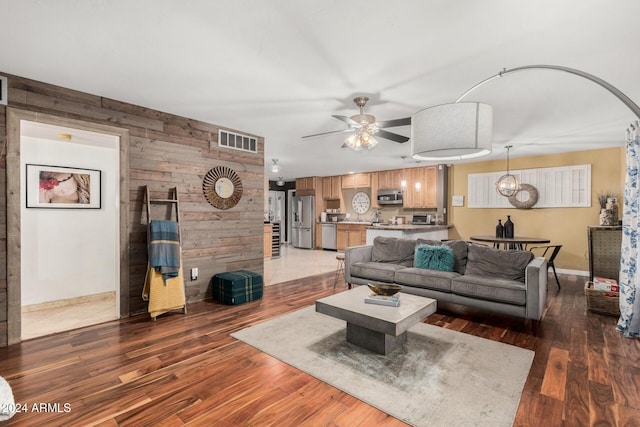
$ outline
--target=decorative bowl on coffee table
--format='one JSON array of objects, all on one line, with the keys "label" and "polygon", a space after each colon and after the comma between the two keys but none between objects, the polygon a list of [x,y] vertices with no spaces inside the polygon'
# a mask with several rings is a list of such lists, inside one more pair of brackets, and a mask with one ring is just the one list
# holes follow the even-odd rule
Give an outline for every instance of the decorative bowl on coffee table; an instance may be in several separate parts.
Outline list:
[{"label": "decorative bowl on coffee table", "polygon": [[368,286],[374,293],[378,295],[389,296],[393,295],[397,293],[401,290],[401,286],[393,284],[373,283],[369,283]]}]

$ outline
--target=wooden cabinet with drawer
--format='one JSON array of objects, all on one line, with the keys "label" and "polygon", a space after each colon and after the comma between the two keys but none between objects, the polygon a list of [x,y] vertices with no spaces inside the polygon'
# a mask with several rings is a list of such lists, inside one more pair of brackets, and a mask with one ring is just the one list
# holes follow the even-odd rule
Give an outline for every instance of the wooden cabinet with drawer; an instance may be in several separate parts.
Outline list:
[{"label": "wooden cabinet with drawer", "polygon": [[366,225],[354,224],[338,224],[336,230],[336,246],[338,251],[344,251],[346,247],[363,245],[366,244]]}]

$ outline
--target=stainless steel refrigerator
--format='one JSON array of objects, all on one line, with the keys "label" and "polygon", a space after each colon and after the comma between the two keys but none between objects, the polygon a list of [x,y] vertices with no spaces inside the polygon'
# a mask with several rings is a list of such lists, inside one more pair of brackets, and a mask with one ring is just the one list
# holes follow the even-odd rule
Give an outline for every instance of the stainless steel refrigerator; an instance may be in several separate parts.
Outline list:
[{"label": "stainless steel refrigerator", "polygon": [[292,209],[293,217],[292,240],[294,248],[304,248],[313,249],[315,246],[315,196],[294,196]]}]

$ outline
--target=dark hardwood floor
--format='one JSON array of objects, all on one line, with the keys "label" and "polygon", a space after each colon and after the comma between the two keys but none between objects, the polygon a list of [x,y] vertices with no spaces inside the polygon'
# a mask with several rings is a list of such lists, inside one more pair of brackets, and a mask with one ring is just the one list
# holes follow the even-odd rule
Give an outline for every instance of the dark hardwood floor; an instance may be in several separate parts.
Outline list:
[{"label": "dark hardwood floor", "polygon": [[[21,409],[6,425],[43,426],[155,426],[210,425],[223,426],[258,425],[299,426],[400,426],[404,424],[380,411],[229,336],[234,331],[312,304],[316,299],[333,293],[333,273],[266,287],[262,300],[238,306],[226,306],[210,301],[191,304],[187,315],[176,313],[162,315],[154,322],[147,316],[139,316],[31,340],[0,349],[0,373],[10,384]],[[427,323],[534,350],[535,359],[524,389],[515,423],[519,426],[640,426],[640,340],[623,338],[615,329],[616,318],[586,311],[583,289],[584,278],[561,275],[562,288],[559,292],[550,277],[548,308],[534,336],[529,321],[481,312],[458,306],[441,304],[436,314],[428,318]]]}]

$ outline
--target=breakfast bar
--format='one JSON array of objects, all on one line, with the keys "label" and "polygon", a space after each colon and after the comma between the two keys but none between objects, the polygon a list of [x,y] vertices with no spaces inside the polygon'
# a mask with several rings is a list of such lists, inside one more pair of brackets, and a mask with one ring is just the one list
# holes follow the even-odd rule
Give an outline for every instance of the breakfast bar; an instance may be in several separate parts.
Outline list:
[{"label": "breakfast bar", "polygon": [[399,225],[373,225],[366,228],[366,244],[369,245],[373,244],[373,240],[378,236],[411,239],[444,240],[448,239],[448,229],[454,227],[451,225],[427,225],[405,224]]}]

